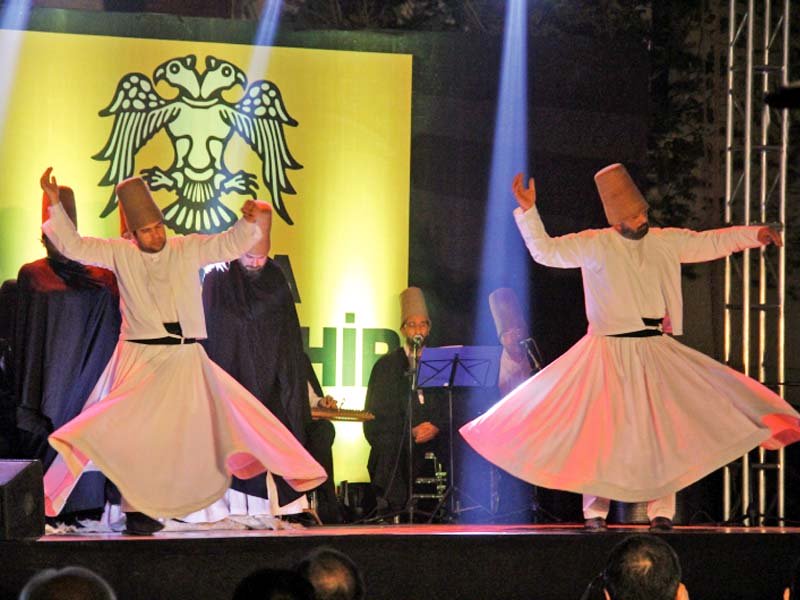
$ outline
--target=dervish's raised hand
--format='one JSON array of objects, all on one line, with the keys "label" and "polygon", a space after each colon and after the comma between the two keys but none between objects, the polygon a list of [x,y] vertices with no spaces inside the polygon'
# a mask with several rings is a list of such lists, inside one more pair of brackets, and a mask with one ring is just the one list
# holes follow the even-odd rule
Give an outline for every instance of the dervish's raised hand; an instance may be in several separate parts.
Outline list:
[{"label": "dervish's raised hand", "polygon": [[259,209],[256,201],[252,200],[248,200],[241,206],[241,211],[243,216],[247,221],[252,223],[256,221],[256,217],[258,213]]},{"label": "dervish's raised hand", "polygon": [[246,200],[241,209],[243,216],[248,222],[254,222],[258,219],[271,219],[272,206],[267,202],[256,200]]},{"label": "dervish's raised hand", "polygon": [[262,200],[254,200],[255,208],[256,209],[254,213],[256,220],[261,223],[266,224],[268,228],[271,225],[273,208],[270,203]]},{"label": "dervish's raised hand", "polygon": [[529,178],[529,183],[526,189],[523,182],[524,177],[522,173],[518,173],[515,177],[512,184],[512,191],[519,206],[525,211],[529,209],[535,204],[536,200],[535,182],[533,178]]},{"label": "dervish's raised hand", "polygon": [[758,241],[763,245],[768,245],[771,243],[779,247],[783,245],[781,233],[771,227],[765,226],[759,229],[757,236]]},{"label": "dervish's raised hand", "polygon": [[47,196],[51,206],[55,205],[59,203],[59,198],[58,185],[55,176],[51,177],[52,167],[48,167],[41,177],[40,182],[41,187]]}]

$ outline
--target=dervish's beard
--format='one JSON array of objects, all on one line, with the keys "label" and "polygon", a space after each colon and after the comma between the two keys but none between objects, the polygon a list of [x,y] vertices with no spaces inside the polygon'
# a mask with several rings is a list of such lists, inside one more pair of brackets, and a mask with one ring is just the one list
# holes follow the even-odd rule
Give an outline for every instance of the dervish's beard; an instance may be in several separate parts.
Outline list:
[{"label": "dervish's beard", "polygon": [[136,234],[134,232],[133,238],[139,250],[145,253],[157,253],[164,249],[166,242],[166,236],[158,240],[151,240],[150,245],[146,245],[142,243]]},{"label": "dervish's beard", "polygon": [[642,225],[635,229],[631,229],[623,224],[620,225],[620,234],[627,239],[634,240],[639,240],[643,238],[648,233],[649,229],[649,223],[645,221]]},{"label": "dervish's beard", "polygon": [[239,263],[243,270],[248,273],[256,273],[260,272],[263,268],[264,264],[259,265],[255,265],[251,263],[245,263],[239,260]]},{"label": "dervish's beard", "polygon": [[239,263],[246,272],[251,273],[257,273],[262,270],[268,259],[266,256],[253,255],[248,252],[237,260]]},{"label": "dervish's beard", "polygon": [[139,244],[139,248],[142,252],[149,253],[159,253],[165,246],[166,242],[165,241],[159,245],[158,248],[152,247],[142,246],[144,245]]},{"label": "dervish's beard", "polygon": [[247,279],[256,279],[260,274],[263,269],[263,265],[260,267],[254,267],[242,266],[242,270],[244,275]]}]

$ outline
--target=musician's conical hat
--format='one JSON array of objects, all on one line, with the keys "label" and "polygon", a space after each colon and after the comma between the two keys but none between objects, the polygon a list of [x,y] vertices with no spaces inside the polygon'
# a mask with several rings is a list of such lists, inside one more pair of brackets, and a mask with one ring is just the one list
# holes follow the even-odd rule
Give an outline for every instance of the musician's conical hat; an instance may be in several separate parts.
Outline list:
[{"label": "musician's conical hat", "polygon": [[521,329],[525,334],[527,331],[527,325],[515,292],[510,288],[498,288],[489,295],[489,304],[495,324],[498,338],[504,333],[513,329]]},{"label": "musician's conical hat", "polygon": [[[76,227],[77,229],[77,215],[75,199],[73,190],[66,186],[59,186],[58,191],[59,201],[62,205],[67,215]],[[46,222],[49,218],[49,211],[50,203],[46,193],[44,193],[42,200],[42,223]]]},{"label": "musician's conical hat", "polygon": [[409,287],[400,293],[401,311],[401,324],[405,324],[406,320],[412,316],[423,316],[430,321],[429,314],[423,293],[421,289],[417,287]]}]

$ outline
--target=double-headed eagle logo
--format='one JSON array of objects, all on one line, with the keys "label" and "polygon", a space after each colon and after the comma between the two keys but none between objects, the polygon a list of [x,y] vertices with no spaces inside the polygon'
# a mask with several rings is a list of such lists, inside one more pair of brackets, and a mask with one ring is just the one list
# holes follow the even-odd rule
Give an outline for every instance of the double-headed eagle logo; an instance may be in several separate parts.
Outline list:
[{"label": "double-headed eagle logo", "polygon": [[[165,224],[178,233],[202,232],[207,233],[225,230],[236,221],[236,215],[221,202],[221,195],[234,193],[255,198],[258,187],[257,176],[243,171],[231,172],[225,164],[225,150],[234,133],[239,135],[259,157],[262,163],[262,177],[276,211],[289,225],[293,223],[284,204],[284,195],[296,193],[286,174],[288,170],[303,168],[289,152],[283,126],[297,126],[297,122],[287,112],[279,89],[274,83],[264,80],[255,81],[248,87],[246,74],[232,63],[210,56],[206,58],[206,70],[201,76],[195,68],[196,56],[191,55],[166,61],[155,69],[152,81],[143,73],[128,73],[120,79],[111,104],[99,113],[101,117],[114,116],[114,121],[110,136],[104,148],[92,158],[110,163],[99,185],[112,186],[134,174],[136,153],[161,129],[166,129],[175,152],[172,165],[164,171],[156,165],[139,171],[152,190],[168,190],[178,197],[163,209]],[[177,89],[178,95],[171,100],[161,97],[154,88],[161,80]],[[222,93],[240,84],[246,92],[237,103],[230,103],[222,97]],[[100,217],[107,217],[118,205],[113,191]]]}]

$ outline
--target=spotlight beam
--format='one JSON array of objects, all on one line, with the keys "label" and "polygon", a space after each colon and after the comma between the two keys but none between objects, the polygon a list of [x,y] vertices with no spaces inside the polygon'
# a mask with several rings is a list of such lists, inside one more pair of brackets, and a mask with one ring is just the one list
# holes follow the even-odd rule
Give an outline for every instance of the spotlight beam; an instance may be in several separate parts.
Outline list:
[{"label": "spotlight beam", "polygon": [[263,51],[262,47],[269,47],[273,45],[277,32],[280,20],[283,4],[283,0],[265,0],[263,5],[255,38],[253,41],[253,51],[247,75],[249,81],[262,77],[266,74],[269,58],[269,53]]},{"label": "spotlight beam", "polygon": [[[246,72],[248,85],[255,81],[266,78],[270,55],[270,49],[276,37],[283,6],[283,0],[265,0],[260,14],[258,27],[252,45],[250,59]],[[242,160],[247,151],[241,148],[235,151],[236,160]]]},{"label": "spotlight beam", "polygon": [[496,112],[492,159],[486,211],[484,235],[476,315],[476,339],[485,342],[495,336],[488,307],[488,295],[498,287],[513,287],[522,305],[523,314],[527,314],[529,308],[528,273],[530,260],[526,253],[517,251],[519,244],[508,244],[519,239],[512,213],[515,205],[510,190],[511,181],[515,173],[528,171],[527,120],[527,0],[509,0],[507,5],[498,98]]}]

